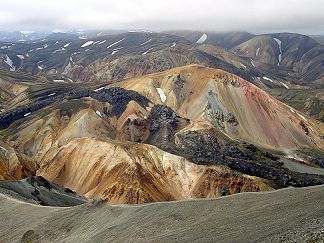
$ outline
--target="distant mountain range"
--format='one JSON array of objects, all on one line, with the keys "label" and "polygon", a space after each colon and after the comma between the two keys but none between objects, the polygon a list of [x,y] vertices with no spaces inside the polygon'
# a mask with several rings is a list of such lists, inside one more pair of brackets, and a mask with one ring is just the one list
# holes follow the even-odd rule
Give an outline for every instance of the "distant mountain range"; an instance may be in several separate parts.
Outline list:
[{"label": "distant mountain range", "polygon": [[[43,33],[42,39],[32,40],[21,42],[12,42],[8,41],[0,43],[0,68],[4,71],[12,72],[16,70],[19,76],[25,73],[42,77],[50,82],[114,82],[124,79],[167,70],[171,68],[192,64],[198,64],[227,71],[243,78],[274,95],[280,94],[281,99],[294,106],[291,94],[296,90],[296,95],[302,89],[312,89],[312,96],[299,96],[302,100],[302,105],[295,106],[320,120],[324,120],[318,102],[322,105],[324,73],[324,46],[307,36],[287,33],[278,34],[256,35],[245,32],[237,32],[219,33],[192,31],[174,31],[166,33],[154,33],[146,31],[132,31],[113,35],[108,31],[88,31],[86,32],[53,33],[47,34]],[[35,32],[24,35],[34,38],[39,37],[41,33]],[[4,100],[8,93],[4,91],[0,98]],[[286,89],[283,91],[275,91],[278,89]],[[284,93],[288,91],[290,95],[284,95]],[[4,32],[4,36],[11,37]]]},{"label": "distant mountain range", "polygon": [[[47,75],[64,75],[72,80],[77,79],[84,82],[101,82],[111,80],[116,80],[159,71],[178,66],[195,63],[223,69],[229,71],[249,80],[256,82],[260,85],[285,87],[296,84],[323,85],[323,65],[324,46],[306,36],[295,34],[274,34],[255,36],[245,32],[237,32],[222,34],[191,32],[172,32],[179,36],[160,33],[138,32],[130,32],[122,34],[103,36],[100,32],[95,35],[87,32],[88,39],[82,41],[74,33],[58,33],[52,34],[41,40],[18,43],[2,42],[0,49],[1,60],[0,65],[5,70],[19,70],[35,74],[39,73]],[[130,62],[137,63],[136,71],[127,69],[135,67]],[[109,73],[101,73],[109,66]],[[96,75],[89,75],[90,71]],[[270,82],[273,78],[277,82]]]}]

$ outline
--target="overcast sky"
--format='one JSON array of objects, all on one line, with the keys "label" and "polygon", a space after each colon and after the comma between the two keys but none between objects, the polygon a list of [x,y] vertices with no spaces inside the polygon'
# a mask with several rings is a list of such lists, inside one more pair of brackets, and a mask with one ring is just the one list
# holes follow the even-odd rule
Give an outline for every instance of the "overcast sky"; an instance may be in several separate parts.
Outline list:
[{"label": "overcast sky", "polygon": [[296,32],[308,34],[324,34],[324,0],[160,0],[35,0],[1,0],[0,15],[0,30],[47,30],[94,29],[139,29],[158,30],[185,29],[222,31],[244,30],[256,33],[269,32]]}]

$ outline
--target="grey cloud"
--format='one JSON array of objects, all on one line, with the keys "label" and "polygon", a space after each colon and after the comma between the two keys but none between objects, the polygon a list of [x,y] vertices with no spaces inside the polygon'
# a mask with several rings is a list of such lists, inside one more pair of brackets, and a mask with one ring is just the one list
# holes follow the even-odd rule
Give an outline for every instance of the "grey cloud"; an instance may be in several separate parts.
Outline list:
[{"label": "grey cloud", "polygon": [[319,34],[324,34],[324,15],[322,11],[324,7],[324,0],[222,0],[165,0],[161,1],[145,0],[117,0],[112,1],[100,0],[28,0],[10,0],[1,4],[0,15],[0,29],[4,30],[39,29],[119,29],[141,28],[154,30],[189,29],[221,31],[242,30],[254,32],[280,32],[284,31]]}]

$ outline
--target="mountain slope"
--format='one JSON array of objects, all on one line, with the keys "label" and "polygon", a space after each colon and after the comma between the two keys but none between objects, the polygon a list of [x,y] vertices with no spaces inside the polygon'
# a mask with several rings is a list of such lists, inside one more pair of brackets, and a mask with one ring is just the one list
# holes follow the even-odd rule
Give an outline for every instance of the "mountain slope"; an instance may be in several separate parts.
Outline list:
[{"label": "mountain slope", "polygon": [[[140,144],[132,144],[109,141],[101,141],[89,138],[81,138],[70,142],[61,149],[48,164],[45,159],[37,173],[49,180],[62,185],[90,198],[100,198],[113,203],[144,203],[160,201],[180,200],[191,198],[201,198],[218,197],[225,193],[229,194],[246,191],[261,191],[273,189],[270,184],[263,180],[234,173],[226,167],[216,166],[205,167],[196,165],[183,158],[164,152],[152,146]],[[210,180],[211,175],[215,180]]]},{"label": "mountain slope", "polygon": [[[319,138],[323,130],[323,125],[305,117],[299,112],[276,100],[263,91],[243,79],[220,70],[211,69],[193,65],[167,71],[159,74],[155,74],[135,79],[130,79],[115,85],[130,89],[136,90],[146,96],[155,103],[163,103],[169,106],[182,116],[194,120],[203,120],[209,122],[233,139],[250,142],[263,147],[282,150],[291,149],[301,146],[308,146],[312,147],[323,148],[323,141]],[[160,97],[158,89],[166,96],[165,101]]]},{"label": "mountain slope", "polygon": [[324,89],[316,88],[318,89],[273,89],[269,90],[269,93],[281,101],[294,108],[324,123]]},{"label": "mountain slope", "polygon": [[7,105],[9,103],[14,99],[18,97],[24,91],[30,87],[38,84],[45,83],[48,81],[43,77],[37,77],[30,75],[26,73],[18,73],[12,72],[0,71],[0,113],[9,108]]},{"label": "mountain slope", "polygon": [[14,198],[31,203],[38,204],[46,206],[51,206],[66,207],[79,205],[87,202],[86,198],[79,196],[70,190],[49,182],[41,177],[31,177],[26,179],[18,181],[12,181],[8,180],[0,181],[0,193],[3,195],[7,195]]},{"label": "mountain slope", "polygon": [[[5,220],[0,221],[2,232],[0,240],[4,242],[13,242],[22,241],[41,242],[45,241],[56,242],[64,241],[71,242],[125,242],[129,241],[136,242],[162,242],[171,241],[186,242],[190,241],[217,242],[309,242],[320,242],[323,237],[324,212],[323,204],[324,190],[323,186],[304,188],[292,188],[266,193],[246,193],[225,197],[215,200],[198,200],[130,206],[125,205],[115,206],[98,202],[92,202],[79,206],[67,208],[42,207],[24,203],[0,195],[0,213]],[[16,222],[20,222],[19,227]]]}]

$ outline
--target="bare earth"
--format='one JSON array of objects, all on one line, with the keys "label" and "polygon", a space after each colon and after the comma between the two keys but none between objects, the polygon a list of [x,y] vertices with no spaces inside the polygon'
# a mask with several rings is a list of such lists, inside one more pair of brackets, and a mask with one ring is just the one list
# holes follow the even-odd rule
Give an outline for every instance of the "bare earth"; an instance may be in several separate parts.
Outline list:
[{"label": "bare earth", "polygon": [[115,206],[102,202],[94,201],[78,206],[65,208],[40,206],[31,204],[0,194],[0,242],[283,242],[324,242],[324,186],[303,188],[290,188],[264,193],[245,193],[220,198],[147,204],[134,206],[130,205],[119,205]]}]

